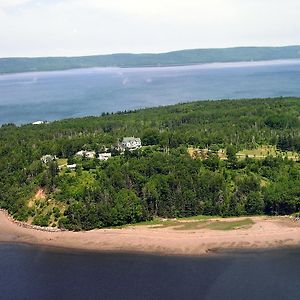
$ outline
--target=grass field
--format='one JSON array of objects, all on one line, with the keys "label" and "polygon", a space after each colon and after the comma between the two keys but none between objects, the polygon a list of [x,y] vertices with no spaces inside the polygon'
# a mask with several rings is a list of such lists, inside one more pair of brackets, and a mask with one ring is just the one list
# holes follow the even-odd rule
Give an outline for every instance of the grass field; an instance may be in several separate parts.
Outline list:
[{"label": "grass field", "polygon": [[[277,156],[286,157],[289,159],[296,161],[300,159],[300,157],[299,153],[295,152],[289,151],[284,152],[279,150],[274,146],[268,145],[264,145],[253,149],[245,149],[240,151],[236,154],[237,158],[241,160],[246,158],[248,156],[249,158],[262,159],[266,158],[268,156],[273,156],[273,157]],[[188,153],[192,158],[206,159],[208,155],[209,151],[208,149],[202,149],[190,147],[188,149]],[[225,149],[221,149],[215,153],[219,156],[220,160],[226,160],[227,158]]]},{"label": "grass field", "polygon": [[219,221],[213,222],[207,225],[207,228],[214,230],[232,230],[249,227],[250,226],[254,224],[254,222],[252,219],[248,218],[244,219],[235,221],[228,221],[230,222],[224,221]]},{"label": "grass field", "polygon": [[59,158],[58,160],[57,158],[57,162],[58,166],[63,166],[67,165],[67,159],[63,158]]},{"label": "grass field", "polygon": [[245,149],[237,153],[237,157],[240,159],[244,159],[247,155],[250,158],[263,159],[267,157],[268,156],[277,156],[286,157],[289,159],[294,160],[298,160],[300,155],[296,152],[289,151],[285,152],[280,151],[274,146],[266,145],[253,149]]},{"label": "grass field", "polygon": [[172,228],[175,230],[194,230],[201,229],[222,230],[235,230],[248,227],[254,224],[254,221],[250,218],[243,218],[236,220],[231,221],[223,219],[225,221],[216,220],[216,217],[206,216],[195,216],[195,217],[175,219],[161,219],[157,218],[151,221],[142,222],[137,224],[127,226],[147,226],[155,228]]}]

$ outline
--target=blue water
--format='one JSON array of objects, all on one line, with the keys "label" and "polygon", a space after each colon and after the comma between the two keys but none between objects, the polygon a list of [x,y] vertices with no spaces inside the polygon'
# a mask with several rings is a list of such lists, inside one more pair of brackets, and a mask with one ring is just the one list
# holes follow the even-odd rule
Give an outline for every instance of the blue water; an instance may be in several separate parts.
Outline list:
[{"label": "blue water", "polygon": [[208,257],[169,257],[145,255],[119,254],[71,253],[27,246],[0,244],[0,298],[5,300],[66,299],[106,299],[110,300],[119,299],[173,299],[232,300],[236,299],[251,300],[267,300],[300,299],[300,249],[242,252],[235,252],[215,255]]},{"label": "blue water", "polygon": [[122,110],[164,105],[195,100],[252,98],[259,97],[300,96],[300,60],[236,63],[220,63],[192,66],[156,68],[100,68],[50,72],[13,74],[0,76],[0,124],[12,122],[18,124],[26,123],[41,120],[46,120],[50,121],[65,118],[92,115],[99,115],[103,112],[114,112]]}]

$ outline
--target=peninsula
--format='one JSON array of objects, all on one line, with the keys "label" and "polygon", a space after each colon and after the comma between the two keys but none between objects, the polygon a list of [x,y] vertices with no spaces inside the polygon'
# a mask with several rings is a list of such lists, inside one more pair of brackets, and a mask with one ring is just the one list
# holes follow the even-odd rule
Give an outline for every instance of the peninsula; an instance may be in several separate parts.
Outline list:
[{"label": "peninsula", "polygon": [[222,249],[300,247],[300,223],[298,219],[300,210],[299,195],[300,174],[299,157],[300,148],[299,131],[300,101],[296,98],[267,99],[212,101],[196,102],[86,118],[65,120],[49,123],[29,124],[18,127],[13,124],[3,125],[0,129],[0,176],[0,207],[0,242],[13,243],[26,243],[35,245],[91,251],[110,251],[186,255],[202,255]]}]

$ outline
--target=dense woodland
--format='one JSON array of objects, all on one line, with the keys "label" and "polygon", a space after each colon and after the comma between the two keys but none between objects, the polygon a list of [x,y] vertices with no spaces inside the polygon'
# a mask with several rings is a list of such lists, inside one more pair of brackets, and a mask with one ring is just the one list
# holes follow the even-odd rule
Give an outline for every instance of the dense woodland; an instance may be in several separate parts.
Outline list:
[{"label": "dense woodland", "polygon": [[[270,99],[204,101],[112,114],[103,114],[102,116],[63,120],[41,125],[26,125],[18,127],[13,124],[2,125],[0,132],[0,206],[10,212],[15,218],[43,226],[54,226],[74,230],[88,229],[127,224],[151,219],[155,217],[181,217],[197,215],[216,215],[227,216],[269,214],[271,215],[290,214],[300,211],[300,167],[299,162],[288,159],[283,152],[260,159],[253,158],[237,159],[236,154],[238,150],[255,148],[261,145],[274,145],[279,150],[300,152],[300,99],[290,98]],[[141,137],[143,145],[142,149],[120,155],[117,150],[112,150],[113,157],[107,161],[73,157],[76,152],[83,149],[100,152],[117,144],[124,136]],[[40,159],[44,154],[51,154],[77,164],[76,170],[58,169],[59,160],[43,164]],[[191,157],[186,150],[190,147],[211,149],[208,155],[205,159]],[[225,149],[228,160],[220,160],[217,154],[218,149]],[[33,197],[40,188],[46,192],[46,198],[37,199]]]}]

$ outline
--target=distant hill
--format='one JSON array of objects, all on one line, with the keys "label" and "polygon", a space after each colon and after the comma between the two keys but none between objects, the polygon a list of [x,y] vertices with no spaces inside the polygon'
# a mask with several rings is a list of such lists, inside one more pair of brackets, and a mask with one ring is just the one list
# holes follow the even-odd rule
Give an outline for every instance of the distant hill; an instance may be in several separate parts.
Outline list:
[{"label": "distant hill", "polygon": [[157,66],[164,66],[185,65],[206,63],[219,62],[254,61],[286,59],[293,59],[300,58],[300,46],[288,46],[284,47],[243,47],[216,49],[201,49],[185,50],[156,54],[118,54],[90,56],[72,57],[52,57],[30,58],[0,58],[0,73],[12,73],[38,71],[42,71],[63,70],[79,68],[102,67],[134,67]]}]

